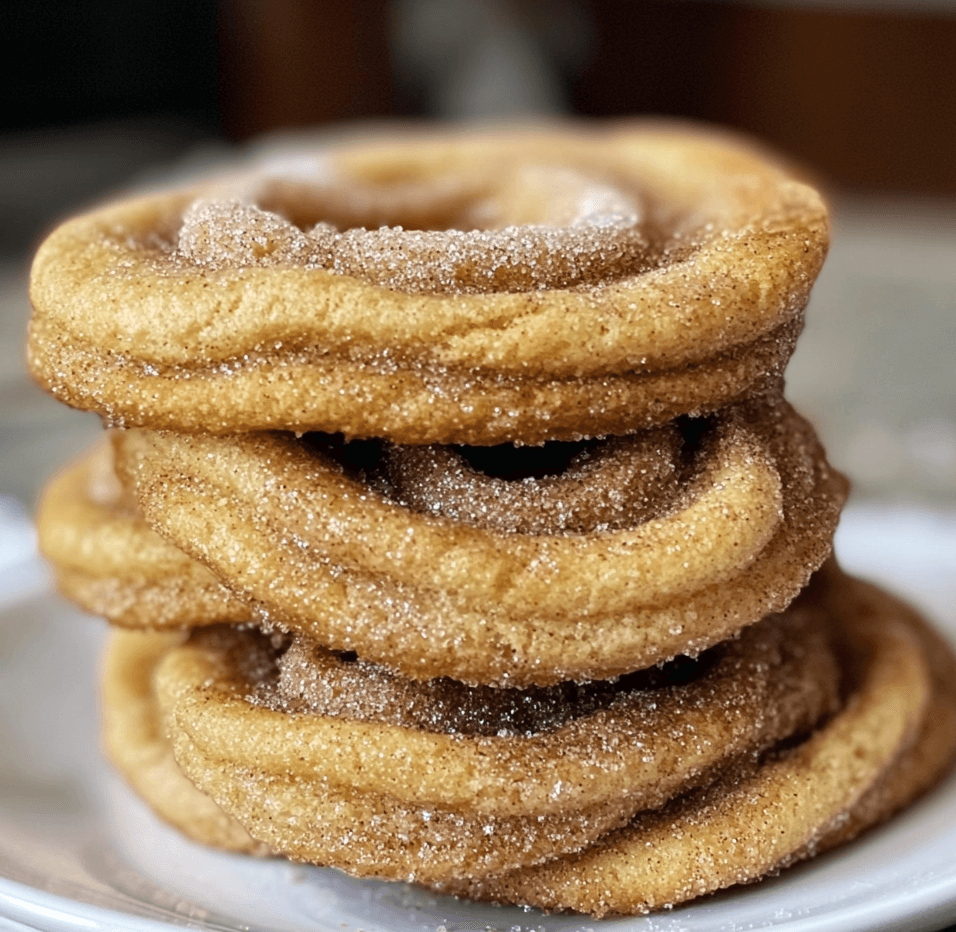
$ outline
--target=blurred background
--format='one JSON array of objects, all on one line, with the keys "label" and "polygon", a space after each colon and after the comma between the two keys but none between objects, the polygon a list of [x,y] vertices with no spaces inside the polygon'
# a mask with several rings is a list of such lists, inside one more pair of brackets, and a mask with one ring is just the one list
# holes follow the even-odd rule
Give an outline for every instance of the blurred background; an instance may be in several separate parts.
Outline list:
[{"label": "blurred background", "polygon": [[30,510],[41,480],[98,430],[95,418],[67,411],[34,389],[24,374],[22,343],[27,315],[26,268],[38,240],[55,220],[109,192],[233,157],[242,144],[263,134],[369,118],[463,119],[565,114],[605,117],[649,113],[716,121],[756,134],[795,156],[817,177],[834,204],[836,243],[812,300],[809,324],[788,375],[790,396],[817,424],[835,462],[855,478],[856,500],[956,509],[956,0],[706,2],[698,0],[436,0],[84,0],[82,4],[25,2],[0,4],[0,66],[5,70],[0,155],[0,500],[9,515]]}]

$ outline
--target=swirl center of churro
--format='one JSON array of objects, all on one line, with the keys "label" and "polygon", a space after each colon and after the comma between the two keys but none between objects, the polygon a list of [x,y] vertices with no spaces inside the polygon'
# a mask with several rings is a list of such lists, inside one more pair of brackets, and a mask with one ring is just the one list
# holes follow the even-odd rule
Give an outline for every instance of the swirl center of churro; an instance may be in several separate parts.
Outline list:
[{"label": "swirl center of churro", "polygon": [[613,680],[580,682],[567,681],[545,687],[508,688],[466,685],[446,677],[414,682],[381,666],[350,655],[329,651],[307,636],[295,635],[285,650],[276,651],[261,643],[259,649],[275,655],[274,662],[262,661],[258,667],[276,673],[259,677],[250,701],[276,711],[334,716],[359,721],[373,721],[437,733],[506,737],[511,735],[532,736],[557,729],[578,718],[634,700],[640,692],[653,708],[655,691],[686,684],[710,669],[715,660],[714,651],[693,659],[681,656],[661,666],[631,673]]},{"label": "swirl center of churro", "polygon": [[247,188],[197,200],[186,210],[178,236],[177,256],[182,260],[208,269],[287,264],[327,270],[407,293],[478,294],[492,292],[517,292],[570,287],[631,275],[648,267],[650,254],[639,197],[610,181],[562,166],[532,165],[494,173],[500,179],[439,176],[429,183],[408,180],[372,185],[317,169],[313,178],[265,178]]},{"label": "swirl center of churro", "polygon": [[419,512],[441,515],[470,525],[499,531],[540,534],[600,532],[634,526],[664,513],[673,504],[681,463],[682,437],[674,424],[628,437],[576,443],[551,443],[538,447],[513,447],[392,446],[386,451],[387,475],[398,499]]}]

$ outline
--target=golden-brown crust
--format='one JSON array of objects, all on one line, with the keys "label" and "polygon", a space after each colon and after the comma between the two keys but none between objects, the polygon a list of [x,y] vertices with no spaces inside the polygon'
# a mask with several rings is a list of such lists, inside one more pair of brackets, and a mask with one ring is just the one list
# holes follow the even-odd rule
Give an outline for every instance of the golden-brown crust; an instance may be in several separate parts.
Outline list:
[{"label": "golden-brown crust", "polygon": [[828,467],[811,429],[776,396],[721,413],[699,453],[698,466],[674,509],[633,528],[579,535],[501,533],[410,510],[343,472],[339,464],[280,435],[225,438],[130,431],[117,435],[119,473],[139,498],[147,522],[222,578],[228,587],[280,625],[302,631],[335,648],[349,650],[420,679],[447,674],[466,682],[524,685],[604,678],[648,666],[688,649],[700,651],[771,612],[784,608],[828,555],[831,535],[846,492],[845,480]]},{"label": "golden-brown crust", "polygon": [[159,815],[194,841],[226,850],[262,855],[270,853],[264,844],[251,838],[243,827],[224,812],[206,795],[197,790],[177,766],[160,720],[151,685],[152,670],[163,655],[182,640],[180,635],[166,633],[114,632],[103,663],[102,703],[103,707],[103,740],[106,753],[132,786]]},{"label": "golden-brown crust", "polygon": [[903,619],[921,645],[932,678],[933,690],[920,730],[911,746],[898,756],[889,770],[858,801],[846,816],[839,819],[794,856],[794,861],[809,857],[843,844],[875,825],[882,823],[929,790],[951,769],[956,745],[956,662],[952,646],[908,604],[873,585],[860,580],[853,580],[851,585],[840,585],[839,581],[826,592],[831,611],[841,615],[868,618],[890,612]]},{"label": "golden-brown crust", "polygon": [[251,609],[236,598],[209,572],[147,526],[134,503],[118,484],[112,468],[112,447],[105,441],[77,461],[63,468],[46,486],[37,508],[36,520],[39,549],[53,566],[57,584],[63,595],[88,612],[105,618],[113,624],[131,628],[179,628],[227,621],[240,623],[251,619]]},{"label": "golden-brown crust", "polygon": [[[520,438],[526,442],[623,432],[734,401],[785,365],[829,238],[826,211],[819,197],[743,143],[699,130],[627,124],[601,131],[570,128],[515,135],[407,140],[328,156],[352,185],[386,196],[391,184],[422,185],[476,170],[492,177],[500,164],[518,159],[581,170],[618,185],[642,205],[639,226],[647,229],[648,251],[598,281],[511,290],[507,279],[478,295],[453,290],[419,295],[273,253],[269,243],[232,266],[196,259],[179,248],[182,216],[203,190],[124,203],[69,222],[48,238],[35,259],[31,289],[35,310],[29,345],[30,367],[39,382],[66,402],[98,411],[114,423],[217,432],[268,428],[342,430],[350,436],[381,436],[408,443],[443,442],[495,443]],[[267,205],[294,217],[297,205],[273,190]]]}]

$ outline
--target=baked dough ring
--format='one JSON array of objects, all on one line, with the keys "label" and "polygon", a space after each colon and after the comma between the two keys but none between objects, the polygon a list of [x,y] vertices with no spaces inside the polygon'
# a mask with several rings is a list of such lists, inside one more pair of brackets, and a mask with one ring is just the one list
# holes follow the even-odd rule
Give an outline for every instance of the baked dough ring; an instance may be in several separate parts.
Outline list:
[{"label": "baked dough ring", "polygon": [[251,838],[243,827],[219,808],[208,796],[200,792],[182,773],[175,761],[156,708],[151,682],[153,668],[163,655],[183,640],[181,635],[165,633],[117,632],[112,635],[104,660],[102,694],[104,748],[108,756],[134,789],[158,815],[196,842],[232,851],[261,855],[270,853],[264,844]]},{"label": "baked dough ring", "polygon": [[337,462],[283,435],[217,437],[130,431],[117,434],[117,467],[124,482],[136,492],[148,524],[211,569],[233,591],[278,625],[305,632],[334,649],[350,650],[419,680],[445,675],[466,682],[517,686],[605,678],[646,667],[685,651],[700,651],[789,603],[829,553],[832,533],[846,492],[846,480],[829,468],[812,431],[782,399],[771,397],[721,412],[710,426],[691,462],[691,480],[675,499],[677,506],[659,517],[622,530],[581,534],[510,534],[474,527],[404,507],[348,473]]},{"label": "baked dough ring", "polygon": [[438,885],[443,892],[555,910],[572,910],[598,916],[642,913],[667,907],[734,884],[752,882],[803,857],[845,841],[897,811],[940,780],[951,767],[956,746],[956,707],[953,703],[956,668],[952,653],[911,609],[879,590],[833,573],[830,585],[845,587],[839,621],[850,645],[844,661],[851,686],[842,712],[798,746],[772,757],[751,773],[744,772],[641,817],[584,852],[498,878]]},{"label": "baked dough ring", "polygon": [[[674,125],[626,123],[601,131],[577,127],[481,136],[397,137],[387,144],[348,147],[328,153],[306,182],[275,163],[232,183],[110,206],[64,224],[44,242],[33,265],[29,359],[34,378],[64,402],[97,411],[113,424],[221,433],[269,428],[334,431],[411,443],[451,442],[485,444],[619,434],[723,406],[777,378],[793,348],[809,293],[828,246],[828,220],[820,197],[750,145],[718,133]],[[570,213],[550,187],[513,183],[504,167],[518,162],[521,172],[569,173],[581,191]],[[443,272],[471,266],[453,257],[477,244],[497,257],[491,284]],[[350,259],[322,238],[356,243]],[[426,268],[414,281],[388,270]],[[519,261],[510,258],[520,242],[529,254]],[[354,231],[385,222],[390,230]],[[196,199],[213,199],[204,214]],[[580,269],[568,255],[584,255]]]},{"label": "baked dough ring", "polygon": [[[796,606],[785,615],[771,618],[713,652],[691,678],[681,668],[671,686],[666,671],[657,672],[661,686],[638,674],[613,683],[567,684],[539,691],[471,689],[450,681],[417,685],[360,661],[347,662],[320,650],[311,654],[312,706],[297,714],[286,711],[273,649],[247,629],[205,629],[161,660],[154,675],[156,694],[178,762],[190,778],[274,850],[297,859],[341,867],[356,874],[424,881],[491,874],[583,847],[634,815],[708,779],[730,762],[811,727],[838,707],[840,674],[830,650],[826,616],[812,607]],[[278,708],[249,704],[251,695]],[[471,714],[448,713],[457,706],[471,708]]]},{"label": "baked dough ring", "polygon": [[85,611],[127,628],[179,628],[223,622],[241,623],[252,619],[251,608],[231,594],[209,571],[148,527],[131,497],[124,493],[112,469],[112,446],[105,441],[49,480],[38,505],[36,520],[39,549],[52,565],[60,592]]}]

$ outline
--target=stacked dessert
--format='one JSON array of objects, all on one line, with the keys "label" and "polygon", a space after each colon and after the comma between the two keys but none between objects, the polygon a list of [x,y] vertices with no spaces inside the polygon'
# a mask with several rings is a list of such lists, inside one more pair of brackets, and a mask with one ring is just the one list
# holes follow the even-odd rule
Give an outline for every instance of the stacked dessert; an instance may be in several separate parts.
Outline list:
[{"label": "stacked dessert", "polygon": [[406,879],[459,895],[601,915],[646,912],[759,876],[843,841],[891,814],[941,778],[956,748],[956,669],[948,650],[905,605],[841,573],[828,555],[847,483],[829,467],[811,428],[783,400],[781,379],[829,241],[826,211],[818,195],[752,146],[716,133],[658,124],[480,134],[412,135],[281,156],[197,188],[116,204],[65,224],[41,246],[33,270],[29,360],[36,379],[62,401],[103,415],[110,440],[51,482],[39,511],[40,540],[67,597],[115,625],[104,675],[105,744],[112,759],[155,810],[194,839],[233,850],[278,854],[367,876]]}]

